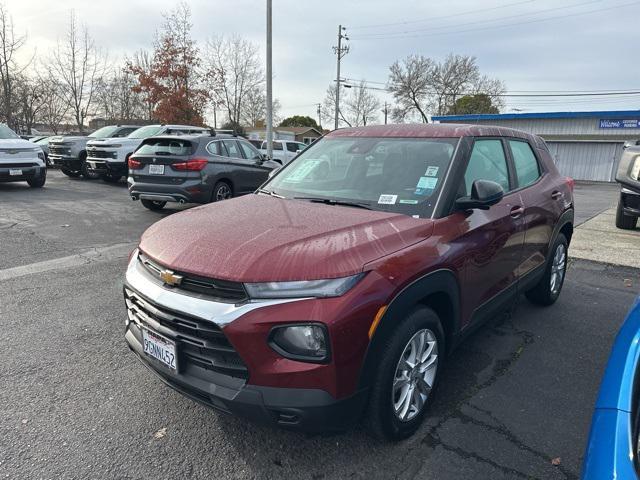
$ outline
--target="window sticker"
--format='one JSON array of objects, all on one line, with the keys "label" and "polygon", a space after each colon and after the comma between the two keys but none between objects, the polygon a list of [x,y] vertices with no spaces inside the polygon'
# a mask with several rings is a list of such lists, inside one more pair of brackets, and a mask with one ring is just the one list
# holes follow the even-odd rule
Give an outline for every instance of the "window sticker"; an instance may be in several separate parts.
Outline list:
[{"label": "window sticker", "polygon": [[305,179],[309,174],[321,161],[319,160],[314,160],[310,159],[292,172],[291,174],[287,176],[285,180],[288,182],[299,182]]},{"label": "window sticker", "polygon": [[419,215],[412,215],[412,218],[417,219],[421,218],[420,217]]},{"label": "window sticker", "polygon": [[418,200],[408,199],[402,199],[398,202],[401,204],[417,204],[419,203]]},{"label": "window sticker", "polygon": [[426,171],[425,174],[425,176],[430,177],[437,177],[438,171],[439,171],[439,167],[435,166],[429,166]]},{"label": "window sticker", "polygon": [[421,177],[416,187],[414,194],[423,196],[430,195],[436,187],[438,181],[438,177]]},{"label": "window sticker", "polygon": [[397,199],[397,195],[383,194],[379,196],[378,204],[386,204],[391,205],[395,204]]}]

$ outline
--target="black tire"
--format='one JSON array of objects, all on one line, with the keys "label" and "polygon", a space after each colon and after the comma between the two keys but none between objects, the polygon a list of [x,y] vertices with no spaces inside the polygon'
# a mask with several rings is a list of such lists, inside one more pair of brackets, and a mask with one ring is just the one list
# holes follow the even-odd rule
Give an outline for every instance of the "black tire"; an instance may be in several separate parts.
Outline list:
[{"label": "black tire", "polygon": [[33,178],[27,180],[28,185],[32,188],[41,188],[45,185],[46,181],[46,167],[44,167],[40,176]]},{"label": "black tire", "polygon": [[624,213],[622,199],[620,198],[618,202],[616,214],[616,227],[620,229],[631,230],[636,228],[638,218],[634,216],[627,215]]},{"label": "black tire", "polygon": [[165,201],[159,201],[144,199],[142,199],[141,202],[144,207],[148,209],[153,211],[157,211],[162,210],[165,206],[167,202]]},{"label": "black tire", "polygon": [[106,173],[108,174],[101,174],[100,177],[105,182],[114,184],[119,183],[122,178],[122,175],[115,174],[111,173]]},{"label": "black tire", "polygon": [[65,168],[61,168],[61,172],[67,176],[71,178],[77,178],[81,176],[80,172],[72,171]]},{"label": "black tire", "polygon": [[224,200],[229,199],[233,197],[233,191],[231,185],[224,181],[220,181],[216,183],[212,192],[211,202],[215,202]]},{"label": "black tire", "polygon": [[[556,238],[551,249],[550,249],[544,274],[536,286],[525,293],[528,300],[537,305],[548,306],[553,304],[558,298],[561,292],[565,277],[568,263],[568,243],[564,234],[559,233]],[[555,260],[560,248],[564,250],[564,260],[561,267],[561,273],[559,277],[556,277],[557,284],[552,285],[552,276],[555,270],[559,274],[555,268]]]},{"label": "black tire", "polygon": [[99,174],[95,172],[90,172],[88,163],[86,161],[86,153],[83,152],[80,156],[81,166],[81,170],[80,170],[83,177],[88,180],[95,180],[99,178],[100,178],[100,174]]},{"label": "black tire", "polygon": [[[429,308],[422,306],[412,311],[395,329],[381,349],[381,356],[371,389],[367,411],[365,417],[365,422],[370,432],[379,439],[397,441],[411,436],[420,426],[431,403],[444,361],[445,353],[445,338],[440,320],[436,313]],[[437,362],[435,366],[435,375],[431,389],[427,396],[422,409],[411,418],[400,420],[394,406],[394,383],[401,358],[405,353],[411,339],[424,328],[431,332],[436,340],[437,352]]]}]

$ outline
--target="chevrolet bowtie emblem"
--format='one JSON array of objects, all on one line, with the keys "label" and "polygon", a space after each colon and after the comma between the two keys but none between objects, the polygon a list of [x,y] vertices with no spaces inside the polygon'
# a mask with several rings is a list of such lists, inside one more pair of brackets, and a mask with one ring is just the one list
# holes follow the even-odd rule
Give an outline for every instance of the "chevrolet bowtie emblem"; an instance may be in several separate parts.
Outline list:
[{"label": "chevrolet bowtie emblem", "polygon": [[183,277],[179,275],[175,275],[173,271],[167,270],[162,270],[160,273],[160,279],[167,285],[171,286],[175,286],[179,285],[182,281]]}]

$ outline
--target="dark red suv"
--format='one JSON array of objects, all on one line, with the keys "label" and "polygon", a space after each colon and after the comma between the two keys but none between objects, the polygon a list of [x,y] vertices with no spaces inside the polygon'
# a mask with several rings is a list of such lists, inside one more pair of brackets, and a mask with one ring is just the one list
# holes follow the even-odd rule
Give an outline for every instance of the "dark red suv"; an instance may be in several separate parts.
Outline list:
[{"label": "dark red suv", "polygon": [[559,176],[543,139],[506,128],[446,124],[378,126],[339,130],[328,134],[279,171],[254,194],[182,212],[163,219],[146,231],[128,266],[124,291],[127,308],[126,341],[146,366],[177,391],[216,409],[291,429],[318,431],[343,429],[364,416],[374,433],[393,440],[411,435],[423,420],[445,359],[468,330],[512,304],[520,292],[539,305],[551,305],[560,295],[567,264],[567,250],[573,230],[572,180]]}]

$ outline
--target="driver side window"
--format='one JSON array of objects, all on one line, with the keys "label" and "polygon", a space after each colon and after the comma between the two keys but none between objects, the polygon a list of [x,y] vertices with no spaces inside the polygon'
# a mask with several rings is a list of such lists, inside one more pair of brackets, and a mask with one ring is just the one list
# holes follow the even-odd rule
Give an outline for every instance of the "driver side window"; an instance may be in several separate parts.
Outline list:
[{"label": "driver side window", "polygon": [[507,163],[505,154],[501,140],[491,139],[486,139],[482,140],[476,140],[465,172],[463,184],[459,190],[461,196],[470,196],[472,185],[475,180],[488,180],[493,181],[501,185],[505,193],[510,190]]}]

